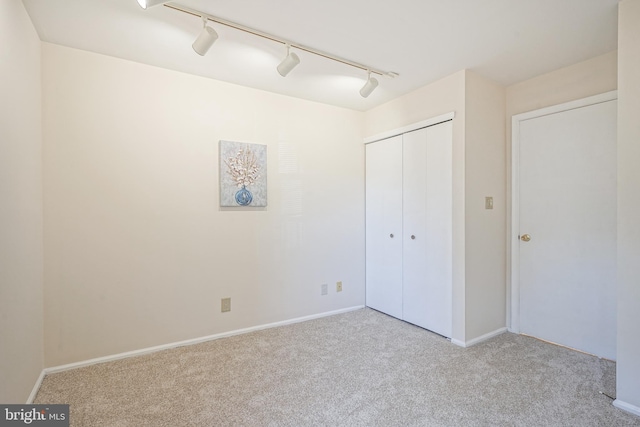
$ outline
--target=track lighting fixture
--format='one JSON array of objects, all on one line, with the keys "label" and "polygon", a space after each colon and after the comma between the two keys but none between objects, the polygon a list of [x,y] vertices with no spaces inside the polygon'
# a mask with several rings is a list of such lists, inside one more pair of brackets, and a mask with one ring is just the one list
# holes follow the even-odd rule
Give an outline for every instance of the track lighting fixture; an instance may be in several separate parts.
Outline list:
[{"label": "track lighting fixture", "polygon": [[137,0],[141,8],[145,9],[158,5],[163,4],[169,2],[166,0]]},{"label": "track lighting fixture", "polygon": [[287,44],[287,55],[281,63],[277,67],[278,72],[281,76],[286,77],[289,72],[293,70],[300,62],[299,56],[294,53],[290,53],[290,45]]},{"label": "track lighting fixture", "polygon": [[368,70],[368,75],[367,80],[365,84],[360,90],[359,92],[362,97],[367,98],[375,89],[378,85],[378,80],[372,77],[371,76],[371,71]]},{"label": "track lighting fixture", "polygon": [[287,55],[277,67],[278,73],[285,78],[300,62],[300,58],[294,53],[290,52],[291,47],[314,55],[368,72],[366,84],[358,91],[362,97],[366,98],[375,90],[379,83],[377,79],[370,75],[374,74],[390,78],[398,77],[398,73],[392,72],[387,72],[369,67],[363,64],[329,54],[319,50],[292,42],[264,32],[180,5],[168,0],[136,0],[143,9],[162,4],[167,8],[193,16],[201,16],[203,23],[203,30],[195,41],[192,46],[195,52],[203,57],[218,38],[216,31],[207,25],[209,21],[240,31],[275,42],[287,45]]},{"label": "track lighting fixture", "polygon": [[213,44],[217,39],[218,35],[214,29],[208,26],[208,19],[204,16],[202,16],[203,25],[203,29],[198,37],[194,42],[192,46],[195,52],[202,56],[204,56]]}]

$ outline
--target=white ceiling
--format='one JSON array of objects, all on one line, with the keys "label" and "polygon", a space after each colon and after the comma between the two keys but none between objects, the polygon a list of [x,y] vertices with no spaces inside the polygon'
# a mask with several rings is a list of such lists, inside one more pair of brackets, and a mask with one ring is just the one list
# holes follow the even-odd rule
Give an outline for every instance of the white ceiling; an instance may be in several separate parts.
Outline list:
[{"label": "white ceiling", "polygon": [[300,51],[301,64],[284,79],[277,73],[276,67],[285,54],[285,48],[280,44],[212,23],[220,37],[205,57],[195,54],[190,46],[202,28],[201,19],[161,6],[142,11],[135,0],[23,0],[40,37],[44,41],[297,97],[358,110],[366,110],[462,69],[470,69],[503,85],[508,85],[617,49],[617,0],[397,0],[390,2],[359,0],[180,0],[175,3],[254,28],[290,41],[386,71],[394,71],[400,74],[396,79],[379,78],[380,86],[366,100],[357,93],[365,81],[366,72]]}]

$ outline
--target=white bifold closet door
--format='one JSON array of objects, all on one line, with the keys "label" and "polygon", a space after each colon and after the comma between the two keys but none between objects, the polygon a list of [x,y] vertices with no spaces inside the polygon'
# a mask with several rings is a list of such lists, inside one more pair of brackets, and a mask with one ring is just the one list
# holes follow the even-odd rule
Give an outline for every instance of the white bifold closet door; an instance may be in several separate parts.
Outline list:
[{"label": "white bifold closet door", "polygon": [[366,148],[366,250],[366,302],[368,306],[450,338],[452,331],[452,123],[449,121],[384,140],[368,144]]},{"label": "white bifold closet door", "polygon": [[403,295],[402,290],[402,228],[403,224],[402,211],[402,186],[403,176],[402,172],[403,152],[402,135],[366,145],[366,303],[370,307],[398,318],[402,318]]},{"label": "white bifold closet door", "polygon": [[452,161],[451,121],[442,124],[403,134],[403,227],[405,231],[403,241],[403,319],[451,338],[452,328]]}]

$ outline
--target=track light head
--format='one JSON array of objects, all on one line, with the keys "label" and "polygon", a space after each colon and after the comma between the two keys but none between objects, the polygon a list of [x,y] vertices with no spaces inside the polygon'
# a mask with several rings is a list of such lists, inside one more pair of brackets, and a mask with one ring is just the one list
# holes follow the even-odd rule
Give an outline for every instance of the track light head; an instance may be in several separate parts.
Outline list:
[{"label": "track light head", "polygon": [[360,90],[359,92],[362,97],[367,98],[375,89],[378,85],[378,80],[372,77],[371,78],[371,73],[369,70],[367,80],[365,84]]},{"label": "track light head", "polygon": [[278,72],[281,76],[286,77],[288,73],[292,71],[300,62],[299,57],[294,53],[290,53],[290,47],[291,46],[287,45],[287,55],[281,63],[277,67]]},{"label": "track light head", "polygon": [[163,4],[169,2],[166,0],[137,0],[137,1],[141,8],[145,9],[158,5]]},{"label": "track light head", "polygon": [[215,30],[207,25],[208,20],[204,16],[202,17],[203,23],[203,29],[198,37],[194,42],[192,46],[195,52],[202,56],[204,56],[217,39],[218,35]]}]

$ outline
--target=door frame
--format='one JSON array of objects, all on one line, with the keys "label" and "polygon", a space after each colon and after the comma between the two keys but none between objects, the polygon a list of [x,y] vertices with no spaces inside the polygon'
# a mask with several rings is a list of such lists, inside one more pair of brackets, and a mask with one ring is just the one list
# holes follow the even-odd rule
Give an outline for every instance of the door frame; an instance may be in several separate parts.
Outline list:
[{"label": "door frame", "polygon": [[507,323],[509,332],[520,333],[520,288],[519,277],[520,267],[519,244],[519,230],[520,196],[519,192],[520,178],[519,162],[520,152],[520,123],[527,120],[574,109],[610,101],[617,99],[617,90],[608,92],[520,114],[512,116],[512,127],[510,181],[511,199],[507,235],[507,253],[509,257],[507,264],[509,271],[507,275],[508,282],[507,291]]},{"label": "door frame", "polygon": [[385,132],[367,137],[363,139],[364,144],[368,144],[399,135],[423,128],[428,127],[455,119],[455,112],[450,112],[427,119]]}]

